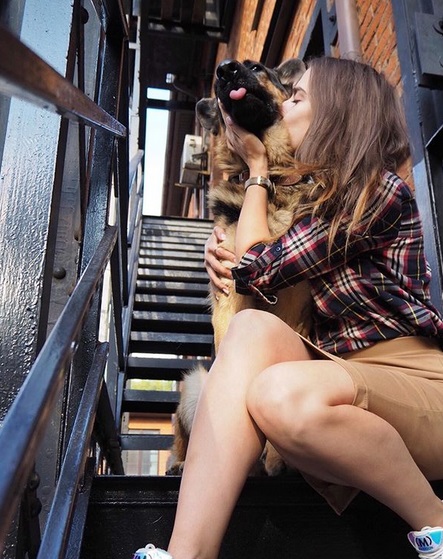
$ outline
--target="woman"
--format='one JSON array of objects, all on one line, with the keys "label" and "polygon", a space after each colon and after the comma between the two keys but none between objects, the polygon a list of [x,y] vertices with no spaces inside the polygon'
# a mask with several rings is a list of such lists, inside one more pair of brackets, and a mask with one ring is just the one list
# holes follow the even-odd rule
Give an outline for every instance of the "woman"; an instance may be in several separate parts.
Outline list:
[{"label": "woman", "polygon": [[[273,315],[257,310],[245,310],[234,317],[217,355],[198,404],[182,480],[175,524],[168,552],[149,547],[139,551],[134,558],[215,559],[232,512],[251,467],[259,457],[267,438],[290,466],[299,469],[339,513],[360,489],[387,505],[413,528],[408,537],[421,558],[443,559],[443,503],[433,492],[428,480],[443,478],[443,353],[440,348],[443,322],[429,300],[430,273],[424,256],[422,230],[412,190],[394,173],[409,155],[403,118],[392,87],[370,66],[348,60],[314,59],[283,107],[283,117],[288,127],[295,155],[295,167],[303,178],[304,199],[290,231],[268,246],[260,241],[270,237],[266,217],[267,196],[272,187],[267,178],[267,158],[263,143],[225,117],[229,146],[240,154],[249,167],[250,175],[237,231],[233,276],[240,291],[272,292],[302,280],[309,280],[313,299],[313,324],[309,342]],[[207,243],[206,262],[211,281],[222,290],[221,276],[231,274],[217,260],[230,256],[216,246],[224,232],[216,230]]]}]

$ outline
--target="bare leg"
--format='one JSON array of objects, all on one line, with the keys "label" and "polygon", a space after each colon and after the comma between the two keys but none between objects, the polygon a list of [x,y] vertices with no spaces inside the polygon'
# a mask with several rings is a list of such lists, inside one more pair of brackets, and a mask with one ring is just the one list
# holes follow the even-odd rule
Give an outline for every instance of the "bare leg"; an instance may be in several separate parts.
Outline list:
[{"label": "bare leg", "polygon": [[417,531],[426,525],[443,526],[443,505],[414,461],[398,432],[383,419],[369,412],[348,404],[352,403],[353,391],[351,378],[337,363],[322,361],[312,361],[299,363],[282,363],[272,367],[258,376],[251,386],[247,402],[249,411],[259,427],[268,437],[289,464],[324,480],[349,486],[358,487],[389,507],[398,514]]},{"label": "bare leg", "polygon": [[192,433],[180,494],[175,525],[169,548],[174,559],[215,559],[235,504],[250,469],[261,453],[266,435],[290,464],[306,472],[328,481],[359,487],[390,507],[407,521],[413,529],[420,529],[425,525],[443,525],[443,506],[414,462],[397,431],[387,422],[371,413],[352,406],[355,391],[351,378],[337,363],[313,360],[301,340],[284,324],[274,317],[254,311],[244,311],[235,317],[223,342],[199,403]]},{"label": "bare leg", "polygon": [[310,358],[305,346],[289,327],[271,315],[257,311],[243,311],[234,318],[220,347],[218,355],[209,375],[197,408],[183,474],[175,524],[168,551],[177,559],[215,559],[234,507],[251,467],[260,456],[264,443],[264,437],[246,409],[246,395],[252,380],[264,369],[281,361],[306,359]]}]

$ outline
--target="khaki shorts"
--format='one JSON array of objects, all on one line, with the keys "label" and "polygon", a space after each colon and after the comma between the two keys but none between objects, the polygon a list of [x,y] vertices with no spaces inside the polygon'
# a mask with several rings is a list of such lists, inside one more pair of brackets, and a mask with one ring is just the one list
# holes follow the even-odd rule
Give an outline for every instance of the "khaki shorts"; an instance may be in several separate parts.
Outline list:
[{"label": "khaki shorts", "polygon": [[[436,340],[420,337],[406,337],[378,343],[369,348],[348,353],[338,357],[319,349],[308,341],[303,340],[319,359],[330,359],[342,366],[352,378],[355,388],[354,405],[369,411],[386,420],[399,432],[416,463],[429,480],[443,479],[443,352]],[[345,491],[345,495],[337,488],[330,497],[324,488],[333,486],[321,482],[317,487],[314,479],[312,484],[330,503],[339,513],[353,496]],[[308,482],[313,480],[306,475]]]}]

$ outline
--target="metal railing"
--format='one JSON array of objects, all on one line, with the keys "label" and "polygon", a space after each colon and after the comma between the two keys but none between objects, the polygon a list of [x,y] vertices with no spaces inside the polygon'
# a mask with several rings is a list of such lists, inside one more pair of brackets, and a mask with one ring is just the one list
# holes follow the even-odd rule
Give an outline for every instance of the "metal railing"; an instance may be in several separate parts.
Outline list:
[{"label": "metal railing", "polygon": [[[109,228],[104,235],[102,243],[78,283],[73,294],[35,362],[23,386],[6,417],[0,432],[0,467],[2,471],[0,482],[0,541],[4,540],[20,499],[20,488],[24,487],[33,467],[35,457],[54,403],[63,386],[64,374],[72,356],[73,349],[91,300],[96,291],[106,265],[115,246],[117,232],[115,228]],[[84,439],[80,447],[75,447],[75,436],[88,437],[100,393],[107,350],[107,344],[98,346],[85,389],[84,398],[75,422],[73,432],[63,464],[58,490],[71,508],[74,501],[72,492],[76,489],[82,466],[86,458],[88,438]],[[85,414],[89,414],[88,430],[79,430],[79,424]],[[58,510],[59,500],[55,499],[52,511]],[[74,463],[77,467],[74,478],[72,470]],[[53,518],[59,522],[60,518],[57,513]],[[53,553],[41,557],[56,557]],[[66,492],[66,484],[70,485],[70,491]],[[72,453],[77,454],[77,459],[73,460]],[[71,469],[69,479],[65,474]],[[87,394],[86,388],[93,391]],[[48,521],[48,529],[52,525]]]},{"label": "metal railing", "polygon": [[[112,159],[112,175],[117,203],[116,225],[108,225],[50,334],[35,360],[0,429],[0,554],[4,548],[7,535],[34,470],[35,461],[55,404],[62,393],[75,356],[81,343],[82,330],[94,303],[101,295],[106,267],[110,265],[113,316],[118,367],[114,371],[108,362],[109,342],[97,342],[89,371],[84,371],[85,380],[81,398],[61,463],[54,496],[41,540],[36,542],[26,551],[29,558],[51,559],[66,557],[79,557],[82,527],[85,523],[88,495],[92,477],[98,467],[106,467],[111,473],[124,474],[117,431],[119,405],[111,398],[118,385],[118,377],[125,369],[132,300],[131,290],[134,280],[138,233],[141,216],[142,195],[140,176],[143,152],[139,152],[130,167],[128,160],[127,128],[41,59],[7,29],[0,28],[0,92],[27,100],[39,106],[114,136]],[[125,61],[122,53],[120,74]],[[120,93],[126,89],[120,84]]]}]

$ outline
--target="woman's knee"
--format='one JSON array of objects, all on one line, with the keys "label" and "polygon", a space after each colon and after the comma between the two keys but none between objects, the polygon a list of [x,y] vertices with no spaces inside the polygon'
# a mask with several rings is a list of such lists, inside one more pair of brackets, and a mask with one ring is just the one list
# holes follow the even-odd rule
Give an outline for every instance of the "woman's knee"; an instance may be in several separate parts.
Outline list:
[{"label": "woman's knee", "polygon": [[282,363],[268,368],[254,378],[249,387],[246,397],[247,408],[259,427],[269,438],[273,438],[273,434],[278,433],[285,438],[296,439],[300,444],[304,440],[309,440],[313,432],[320,432],[327,427],[329,412],[334,405],[352,403],[352,392],[346,382],[337,377],[336,383],[330,381],[334,378],[333,370],[328,383],[323,383],[315,371],[311,364]]},{"label": "woman's knee", "polygon": [[244,309],[234,315],[230,322],[226,336],[230,338],[237,338],[244,337],[248,339],[264,336],[272,336],[273,330],[281,328],[281,320],[267,312],[255,309]]},{"label": "woman's knee", "polygon": [[[281,372],[282,367],[279,365],[269,367],[254,378],[249,387],[246,400],[248,411],[261,428],[266,430],[281,429],[285,423],[293,424],[296,417],[300,418],[301,412],[304,406],[309,393],[315,393],[315,387],[310,388],[302,382],[298,382],[294,378],[289,387],[286,381],[286,375]],[[299,381],[301,375],[294,369],[294,376],[298,376]],[[296,369],[296,364],[292,364],[293,368]]]},{"label": "woman's knee", "polygon": [[236,314],[231,320],[227,332],[220,345],[219,354],[225,351],[246,354],[253,360],[260,355],[267,354],[270,358],[270,362],[275,362],[271,356],[281,356],[281,360],[293,360],[309,358],[308,352],[301,338],[288,326],[282,320],[268,312],[255,309],[245,309]]}]

